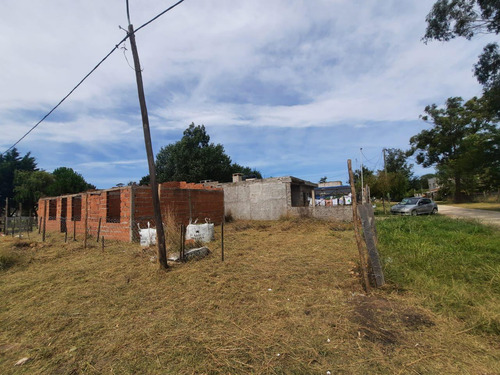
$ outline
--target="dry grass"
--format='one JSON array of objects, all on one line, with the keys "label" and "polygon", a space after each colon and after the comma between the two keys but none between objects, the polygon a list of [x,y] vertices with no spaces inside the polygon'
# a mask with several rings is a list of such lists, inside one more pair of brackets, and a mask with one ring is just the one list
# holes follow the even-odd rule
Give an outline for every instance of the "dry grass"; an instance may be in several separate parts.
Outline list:
[{"label": "dry grass", "polygon": [[[356,271],[357,252],[350,225],[296,219],[273,222],[234,222],[225,227],[226,262],[220,262],[219,238],[209,246],[214,252],[205,260],[173,265],[169,272],[161,272],[149,259],[154,250],[144,252],[137,245],[110,243],[104,252],[91,240],[92,249],[83,250],[80,242],[64,244],[58,235],[49,236],[47,243],[21,246],[10,238],[0,238],[0,249],[8,253],[15,252],[21,260],[0,274],[0,373],[50,374],[142,374],[146,373],[171,374],[325,374],[327,370],[334,374],[368,373],[373,374],[423,373],[430,374],[494,374],[500,372],[498,361],[500,350],[492,338],[464,333],[464,323],[436,315],[421,307],[421,301],[411,295],[385,289],[365,298]],[[31,359],[22,366],[13,366],[23,356]]]}]

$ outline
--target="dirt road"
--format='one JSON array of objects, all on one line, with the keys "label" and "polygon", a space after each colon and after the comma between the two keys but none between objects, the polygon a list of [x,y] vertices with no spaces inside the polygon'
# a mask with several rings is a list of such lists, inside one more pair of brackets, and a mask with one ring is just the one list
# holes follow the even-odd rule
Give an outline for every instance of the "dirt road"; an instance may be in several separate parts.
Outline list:
[{"label": "dirt road", "polygon": [[475,219],[488,224],[492,224],[500,226],[500,212],[476,209],[463,208],[445,205],[438,205],[439,213],[445,215],[458,218]]}]

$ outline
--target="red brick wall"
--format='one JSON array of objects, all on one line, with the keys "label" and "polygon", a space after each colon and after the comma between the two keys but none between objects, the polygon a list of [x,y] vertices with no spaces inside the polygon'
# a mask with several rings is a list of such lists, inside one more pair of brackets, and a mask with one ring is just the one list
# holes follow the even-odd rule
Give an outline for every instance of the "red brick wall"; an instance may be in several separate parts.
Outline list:
[{"label": "red brick wall", "polygon": [[[214,188],[205,188],[200,184],[190,184],[174,182],[160,184],[159,188],[160,204],[162,212],[162,217],[165,222],[167,213],[171,213],[175,218],[178,224],[182,223],[187,225],[191,216],[193,221],[197,219],[203,223],[206,217],[216,224],[220,224],[222,220],[224,212],[224,197],[222,189]],[[147,187],[134,187],[135,202],[134,220],[140,223],[141,228],[147,227],[147,222],[152,220],[154,216],[151,195],[151,190],[149,186]]]},{"label": "red brick wall", "polygon": [[[54,199],[57,203],[56,215],[55,220],[46,220],[46,230],[52,232],[61,232],[65,227],[61,223],[61,198],[67,198],[66,211],[66,225],[68,236],[72,236],[75,227],[76,235],[81,237],[84,232],[86,216],[90,235],[95,238],[97,234],[100,218],[101,224],[100,235],[108,239],[131,241],[131,233],[137,233],[137,222],[144,229],[147,225],[148,220],[155,227],[151,194],[151,190],[149,186],[139,187],[126,187],[107,190],[95,191],[79,194],[82,198],[81,209],[81,221],[72,221],[72,198],[77,195],[69,195],[52,198],[44,198],[39,200],[38,217],[45,216],[45,203],[47,207],[47,217],[49,212],[49,200]],[[209,218],[213,223],[220,224],[224,213],[224,200],[223,190],[218,188],[206,187],[200,184],[194,184],[182,182],[168,182],[160,185],[159,190],[162,215],[164,221],[168,212],[172,213],[178,223],[188,224],[190,217],[204,223],[205,218]],[[109,216],[107,200],[109,196],[108,191],[119,192],[120,196],[120,222],[106,222]]]}]

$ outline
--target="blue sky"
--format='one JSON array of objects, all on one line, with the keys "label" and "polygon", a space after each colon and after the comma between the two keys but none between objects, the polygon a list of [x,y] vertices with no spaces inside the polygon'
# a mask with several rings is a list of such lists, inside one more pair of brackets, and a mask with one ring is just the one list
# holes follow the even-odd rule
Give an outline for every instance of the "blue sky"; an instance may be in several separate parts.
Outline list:
[{"label": "blue sky", "polygon": [[[316,182],[324,175],[330,180],[347,181],[346,162],[349,158],[358,166],[362,147],[364,163],[370,168],[382,168],[382,148],[409,148],[409,138],[427,126],[418,118],[427,104],[442,104],[450,96],[471,97],[482,93],[472,73],[472,67],[489,37],[485,36],[471,41],[457,39],[447,43],[432,42],[425,45],[421,40],[425,30],[425,18],[434,0],[328,0],[260,0],[246,1],[224,0],[187,0],[179,6],[137,34],[155,154],[162,146],[178,141],[189,123],[204,124],[213,142],[223,144],[232,161],[260,170],[265,177],[290,175]],[[118,26],[127,27],[125,0],[17,0],[0,2],[2,56],[0,60],[0,151],[7,149],[59,101],[125,34]],[[138,180],[148,172],[143,136],[129,42],[115,52],[58,110],[17,146],[22,155],[31,150],[40,168],[50,171],[61,166],[72,167],[100,189]],[[132,22],[136,28],[175,2],[164,0],[130,0]],[[416,175],[430,172],[417,166]]]}]

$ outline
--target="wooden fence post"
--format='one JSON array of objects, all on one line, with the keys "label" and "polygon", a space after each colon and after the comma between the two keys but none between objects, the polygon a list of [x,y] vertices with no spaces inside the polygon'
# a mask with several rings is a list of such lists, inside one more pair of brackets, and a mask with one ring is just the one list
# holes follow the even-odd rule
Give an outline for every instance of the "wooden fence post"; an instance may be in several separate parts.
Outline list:
[{"label": "wooden fence post", "polygon": [[76,220],[74,220],[73,223],[73,241],[76,241]]},{"label": "wooden fence post", "polygon": [[354,179],[351,165],[351,161],[349,158],[347,162],[351,189],[352,201],[353,219],[353,223],[356,241],[360,258],[360,264],[363,278],[364,282],[365,291],[370,292],[371,288],[369,280],[368,269],[368,254],[366,246],[362,240],[360,231],[360,222],[357,211],[357,202],[356,193],[354,185]]},{"label": "wooden fence post", "polygon": [[372,279],[375,283],[376,288],[384,285],[385,281],[381,264],[377,248],[377,238],[375,224],[375,220],[371,204],[367,203],[366,204],[357,206],[362,225],[365,242],[367,249],[371,268],[374,278]]},{"label": "wooden fence post", "polygon": [[224,262],[224,219],[221,223],[221,261]]},{"label": "wooden fence post", "polygon": [[84,249],[86,249],[87,245],[88,224],[88,199],[89,195],[87,191],[86,195],[85,204],[85,211],[84,230]]},{"label": "wooden fence post", "polygon": [[44,203],[44,209],[43,222],[42,241],[45,242],[46,236],[46,224],[47,208],[47,204],[48,200],[45,200]]},{"label": "wooden fence post", "polygon": [[100,234],[101,224],[101,218],[99,218],[98,226],[97,235],[97,243],[99,243]]},{"label": "wooden fence post", "polygon": [[180,228],[180,242],[179,247],[180,245],[179,252],[179,258],[182,263],[184,260],[184,253],[183,255],[184,249],[184,224],[181,223]]},{"label": "wooden fence post", "polygon": [[6,197],[5,212],[4,232],[5,235],[9,234],[8,233],[8,228],[7,224],[9,208],[9,201],[8,197]]}]

